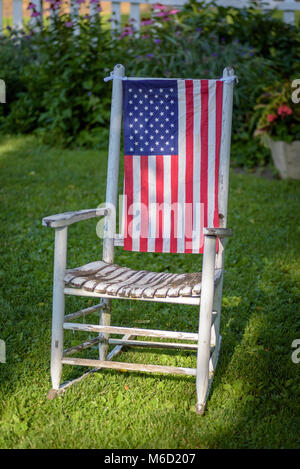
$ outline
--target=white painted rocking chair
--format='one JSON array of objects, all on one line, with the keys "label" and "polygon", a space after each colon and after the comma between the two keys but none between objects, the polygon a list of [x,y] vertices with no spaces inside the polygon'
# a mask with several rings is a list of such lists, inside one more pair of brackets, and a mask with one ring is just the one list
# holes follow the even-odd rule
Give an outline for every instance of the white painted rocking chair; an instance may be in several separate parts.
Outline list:
[{"label": "white painted rocking chair", "polygon": [[[221,341],[219,332],[222,295],[225,242],[232,230],[226,229],[233,91],[235,78],[232,68],[226,68],[220,80],[137,79],[125,77],[123,65],[116,65],[110,78],[113,83],[107,179],[106,204],[104,208],[69,212],[44,218],[43,225],[55,228],[54,278],[52,332],[51,369],[52,388],[47,397],[52,398],[61,393],[70,385],[91,373],[102,368],[147,372],[170,373],[196,376],[197,403],[196,412],[203,413],[217,363]],[[112,298],[171,303],[200,306],[198,333],[168,331],[111,326],[110,321],[110,304]],[[203,252],[203,273],[175,274],[137,271],[114,264],[114,245],[122,245],[128,250],[159,252]],[[70,224],[93,217],[105,217],[102,260],[71,270],[66,270],[67,248],[67,231]],[[192,368],[118,362],[113,360],[124,347],[133,346],[172,348],[197,351],[197,366]],[[175,210],[190,203],[191,211],[183,207],[183,213],[174,215],[163,206],[163,228],[158,222],[162,220],[156,209],[141,215],[142,210],[126,209],[123,237],[116,235],[116,217],[122,112],[122,105],[124,114],[125,189],[128,205],[144,203],[149,210],[151,203],[175,202]],[[74,295],[101,299],[101,303],[65,316],[65,295]],[[98,333],[98,337],[63,351],[63,329]],[[60,384],[63,364],[93,367],[88,372],[75,380]],[[99,359],[71,358],[73,354],[99,343]],[[74,323],[73,320],[96,311],[100,312],[100,325]],[[190,341],[179,343],[137,340],[139,336]],[[110,338],[110,334],[122,335],[120,339]],[[110,344],[116,347],[109,352]],[[193,232],[189,240],[188,231]],[[142,103],[145,114],[141,110]]]}]

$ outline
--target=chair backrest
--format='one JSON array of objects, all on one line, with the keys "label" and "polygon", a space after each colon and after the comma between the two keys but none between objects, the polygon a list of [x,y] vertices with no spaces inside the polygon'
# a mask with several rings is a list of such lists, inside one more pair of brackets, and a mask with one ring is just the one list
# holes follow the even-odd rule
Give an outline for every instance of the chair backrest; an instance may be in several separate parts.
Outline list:
[{"label": "chair backrest", "polygon": [[[201,80],[124,78],[124,66],[118,65],[114,68],[106,200],[108,206],[117,207],[117,198],[122,112],[124,129],[124,192],[123,207],[124,249],[131,250],[153,252],[170,252],[199,253],[203,252],[203,227],[226,227],[231,130],[233,85],[235,80],[232,68],[224,69],[222,80]],[[104,261],[113,262],[113,242],[111,233],[115,232],[115,216],[110,216],[104,229],[108,234],[104,240]]]}]

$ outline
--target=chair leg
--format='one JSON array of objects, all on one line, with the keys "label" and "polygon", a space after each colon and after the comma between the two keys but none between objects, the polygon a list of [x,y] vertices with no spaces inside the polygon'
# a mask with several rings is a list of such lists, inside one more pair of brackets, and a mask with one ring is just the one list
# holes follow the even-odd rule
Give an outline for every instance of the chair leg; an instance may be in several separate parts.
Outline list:
[{"label": "chair leg", "polygon": [[[216,364],[217,362],[220,349],[220,343],[221,339],[220,332],[220,322],[221,314],[222,300],[223,280],[224,274],[223,272],[221,278],[215,289],[214,293],[214,297],[213,312],[217,312],[217,316],[213,324],[213,328],[215,340],[215,348],[212,355],[211,360],[212,365]],[[215,366],[211,371],[214,372],[215,370]]]},{"label": "chair leg", "polygon": [[55,229],[55,241],[54,264],[53,298],[52,325],[51,363],[51,373],[52,389],[47,396],[51,398],[55,397],[59,388],[62,372],[63,339],[63,327],[65,307],[64,284],[64,278],[66,267],[67,237],[67,227]]},{"label": "chair leg", "polygon": [[[109,326],[110,324],[111,316],[110,312],[111,306],[111,300],[103,299],[103,308],[101,311],[99,321],[99,325],[104,325]],[[99,359],[104,361],[108,359],[107,358],[109,346],[108,342],[109,334],[99,334],[102,338],[108,340],[103,342],[99,343]]]},{"label": "chair leg", "polygon": [[199,328],[198,348],[197,359],[196,382],[197,398],[196,411],[199,415],[204,413],[209,387],[209,367],[211,347],[210,348],[213,304],[214,294],[214,272],[215,264],[216,242],[216,238],[212,236],[205,236],[202,277],[202,287],[200,307]]}]

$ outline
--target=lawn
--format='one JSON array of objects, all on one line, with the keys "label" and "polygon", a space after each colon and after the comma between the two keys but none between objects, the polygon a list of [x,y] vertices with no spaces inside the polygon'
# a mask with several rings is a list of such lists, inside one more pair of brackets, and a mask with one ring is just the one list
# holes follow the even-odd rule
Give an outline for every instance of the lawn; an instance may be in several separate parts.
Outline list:
[{"label": "lawn", "polygon": [[[300,413],[299,378],[300,365],[292,362],[292,342],[300,337],[299,289],[300,181],[284,181],[231,171],[229,206],[229,225],[234,231],[234,238],[228,243],[221,328],[222,349],[205,416],[195,415],[195,385],[193,377],[175,377],[114,371],[108,370],[96,373],[69,389],[62,397],[50,401],[45,397],[51,386],[49,372],[52,283],[53,261],[53,230],[41,226],[41,217],[67,210],[93,208],[105,200],[106,150],[63,150],[42,145],[33,137],[2,137],[0,146],[1,248],[0,338],[6,341],[7,362],[0,365],[0,448],[121,448],[174,449],[217,448],[299,448]],[[195,331],[197,327],[197,308],[189,306],[151,305],[118,300],[114,303],[111,323],[130,326]],[[136,268],[178,272],[199,270],[201,259],[196,255],[131,255],[117,248],[116,262]],[[89,220],[70,227],[68,266],[75,266],[101,258],[101,242],[96,234],[96,221]],[[149,362],[183,366],[195,366],[195,356],[187,352],[161,352],[150,350],[146,358]],[[67,312],[77,310],[81,306],[94,304],[92,300],[67,298]],[[139,349],[121,354],[118,359],[142,362],[144,350]],[[67,332],[66,345],[83,342],[88,334]],[[80,370],[65,366],[64,379],[77,376]],[[89,320],[97,323],[97,316]]]}]

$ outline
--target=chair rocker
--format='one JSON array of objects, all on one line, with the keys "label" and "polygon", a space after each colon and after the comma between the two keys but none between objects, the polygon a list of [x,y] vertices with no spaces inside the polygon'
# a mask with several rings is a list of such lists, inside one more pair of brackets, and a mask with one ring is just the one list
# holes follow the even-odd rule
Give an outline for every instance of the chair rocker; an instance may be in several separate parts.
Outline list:
[{"label": "chair rocker", "polygon": [[[113,79],[106,196],[106,207],[54,215],[43,218],[43,225],[55,229],[51,365],[52,388],[47,397],[52,398],[62,393],[72,384],[102,368],[188,375],[196,376],[197,414],[203,414],[218,359],[221,342],[220,329],[225,243],[232,232],[227,227],[227,210],[233,91],[236,77],[232,68],[226,67],[220,80],[193,80],[138,78],[126,78],[123,65],[116,65],[109,79]],[[110,316],[111,302],[114,298],[199,306],[199,329],[196,333],[112,326]],[[203,253],[202,272],[174,274],[132,270],[114,263],[114,246],[123,246],[126,250],[150,252]],[[67,231],[70,224],[94,217],[104,217],[103,255],[101,260],[73,269],[67,269]],[[125,348],[136,346],[197,351],[196,368],[117,362],[114,358]],[[124,218],[122,235],[116,235],[116,216],[122,113],[124,129]],[[101,303],[65,316],[65,295],[99,298]],[[64,329],[97,333],[96,338],[63,350]],[[63,364],[85,366],[91,369],[79,378],[60,384]],[[71,355],[95,345],[99,345],[99,359],[75,358]],[[75,319],[85,316],[99,310],[100,320],[98,325],[75,323]],[[146,206],[146,210],[129,208],[133,205]],[[139,337],[157,338],[156,341],[139,340]],[[111,338],[109,334],[120,335],[120,339]],[[167,203],[175,205],[169,211]],[[116,346],[109,352],[109,345]],[[165,343],[158,339],[169,339]]]}]

